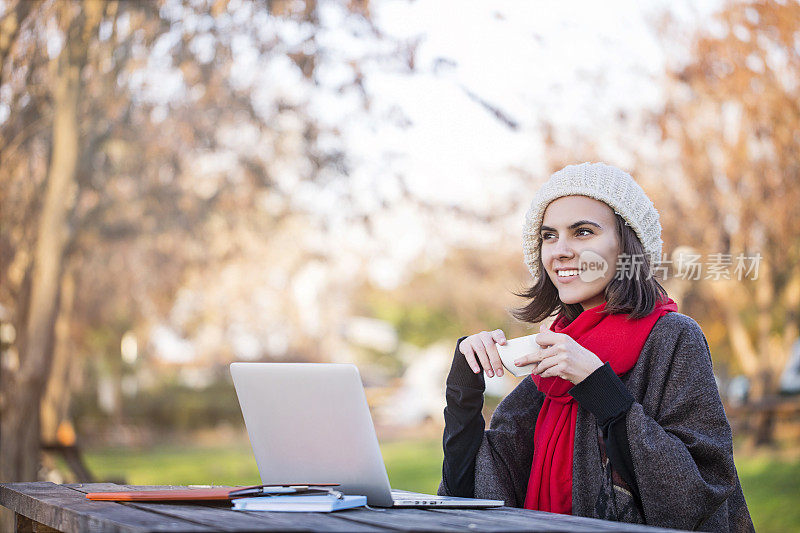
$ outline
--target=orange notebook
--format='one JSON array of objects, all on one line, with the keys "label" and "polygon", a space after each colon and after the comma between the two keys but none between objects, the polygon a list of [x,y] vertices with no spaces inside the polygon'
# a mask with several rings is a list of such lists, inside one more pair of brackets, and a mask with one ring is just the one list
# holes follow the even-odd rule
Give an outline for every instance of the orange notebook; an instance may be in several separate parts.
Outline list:
[{"label": "orange notebook", "polygon": [[86,494],[86,498],[95,501],[186,501],[227,501],[237,498],[273,494],[301,493],[322,490],[327,491],[329,487],[339,486],[335,483],[316,483],[312,485],[301,485],[297,484],[237,487],[189,488],[162,489],[156,490],[110,492],[95,492]]}]

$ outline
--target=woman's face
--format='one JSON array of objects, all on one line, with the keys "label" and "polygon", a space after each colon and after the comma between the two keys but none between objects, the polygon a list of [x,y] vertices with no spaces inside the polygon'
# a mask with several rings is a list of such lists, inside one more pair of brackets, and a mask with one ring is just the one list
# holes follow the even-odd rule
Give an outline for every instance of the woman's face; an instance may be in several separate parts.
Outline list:
[{"label": "woman's face", "polygon": [[604,290],[615,274],[620,245],[617,234],[614,211],[605,203],[585,196],[565,196],[552,201],[545,210],[540,235],[542,239],[541,258],[545,271],[558,291],[560,300],[566,304],[581,304],[584,310],[600,305],[605,301]]}]

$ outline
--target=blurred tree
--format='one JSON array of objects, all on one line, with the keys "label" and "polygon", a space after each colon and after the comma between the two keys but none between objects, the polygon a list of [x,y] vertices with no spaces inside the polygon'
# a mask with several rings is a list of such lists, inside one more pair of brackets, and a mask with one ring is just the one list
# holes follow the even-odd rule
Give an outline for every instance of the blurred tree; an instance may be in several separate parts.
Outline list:
[{"label": "blurred tree", "polygon": [[[35,479],[38,469],[39,429],[39,404],[50,367],[65,252],[71,238],[69,232],[69,217],[75,205],[77,184],[76,173],[80,154],[79,133],[79,104],[82,94],[82,74],[86,63],[90,36],[96,33],[106,6],[100,1],[87,2],[80,10],[70,3],[42,6],[16,6],[10,10],[9,20],[16,19],[8,44],[3,43],[3,54],[7,55],[14,45],[13,38],[22,39],[26,32],[19,30],[32,8],[41,7],[48,18],[55,17],[59,22],[64,41],[60,51],[49,67],[51,79],[48,102],[51,119],[51,140],[49,162],[44,180],[39,185],[42,189],[42,199],[32,240],[34,244],[26,266],[23,284],[25,292],[18,301],[24,302],[24,309],[14,309],[18,334],[16,345],[17,362],[5,366],[2,376],[3,401],[0,422],[1,475],[4,480]],[[3,136],[16,142],[15,136]],[[25,74],[12,71],[11,76]],[[28,65],[28,73],[36,70]],[[23,171],[22,164],[15,171]]]},{"label": "blurred tree", "polygon": [[[46,432],[53,433],[68,409],[70,366],[82,359],[74,356],[88,333],[103,327],[121,339],[125,324],[144,324],[168,313],[186,276],[201,278],[208,266],[230,263],[251,237],[276,232],[283,220],[294,220],[287,192],[277,178],[279,174],[314,182],[327,167],[341,167],[341,155],[320,146],[321,131],[305,108],[305,100],[280,88],[282,75],[298,74],[306,89],[316,83],[314,35],[317,3],[198,1],[146,1],[7,1],[0,12],[0,241],[0,300],[17,335],[3,353],[0,381],[0,480],[13,481],[37,479],[40,441],[40,403],[52,369],[45,410]],[[287,44],[272,23],[279,15],[305,38]],[[367,3],[352,2],[344,9],[358,18],[368,15]],[[257,98],[265,83],[278,94]],[[263,78],[247,76],[262,71]],[[282,69],[264,72],[276,64]]]},{"label": "blurred tree", "polygon": [[[726,325],[730,343],[743,372],[751,379],[755,401],[776,392],[778,375],[786,363],[791,343],[798,337],[800,322],[800,157],[800,4],[796,2],[731,2],[719,14],[713,28],[695,38],[689,63],[669,73],[673,82],[664,111],[653,119],[662,133],[665,150],[673,148],[688,183],[671,185],[671,216],[665,219],[666,230],[676,241],[710,253],[702,259],[714,262],[711,253],[728,254],[730,279],[705,279],[701,285],[704,296],[715,302]],[[739,280],[734,272],[737,254],[761,255],[756,280]],[[772,437],[769,416],[760,421],[756,442],[765,443]]]}]

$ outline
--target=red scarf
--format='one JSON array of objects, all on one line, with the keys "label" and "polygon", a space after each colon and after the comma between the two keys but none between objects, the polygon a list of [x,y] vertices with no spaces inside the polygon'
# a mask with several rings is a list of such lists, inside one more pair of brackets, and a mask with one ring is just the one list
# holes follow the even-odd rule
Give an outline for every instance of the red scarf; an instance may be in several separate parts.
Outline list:
[{"label": "red scarf", "polygon": [[[546,396],[536,422],[534,437],[534,454],[524,508],[567,514],[572,512],[572,478],[573,452],[578,404],[567,392],[574,386],[571,382],[558,377],[543,378],[532,376],[535,385]],[[606,304],[586,310],[570,323],[560,314],[551,326],[552,331],[567,334],[579,344],[599,357],[602,362],[609,362],[616,375],[622,375],[632,369],[655,322],[666,313],[678,310],[675,302],[668,298],[657,303],[651,314],[640,319],[628,320],[626,314],[605,315],[601,313]]]}]

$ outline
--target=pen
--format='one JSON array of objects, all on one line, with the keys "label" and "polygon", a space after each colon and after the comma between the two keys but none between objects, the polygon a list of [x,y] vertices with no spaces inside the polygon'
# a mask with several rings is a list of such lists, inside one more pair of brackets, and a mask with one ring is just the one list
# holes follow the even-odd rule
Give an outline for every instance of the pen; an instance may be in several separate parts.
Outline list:
[{"label": "pen", "polygon": [[306,493],[310,492],[319,493],[317,492],[328,493],[340,499],[344,495],[340,492],[326,487],[337,486],[339,484],[316,484],[314,485],[264,485],[248,487],[232,491],[227,495],[232,498],[236,498],[246,496],[272,495]]}]

